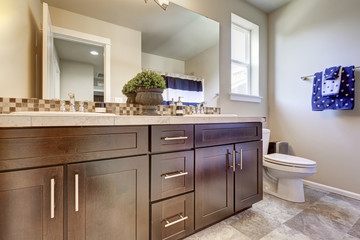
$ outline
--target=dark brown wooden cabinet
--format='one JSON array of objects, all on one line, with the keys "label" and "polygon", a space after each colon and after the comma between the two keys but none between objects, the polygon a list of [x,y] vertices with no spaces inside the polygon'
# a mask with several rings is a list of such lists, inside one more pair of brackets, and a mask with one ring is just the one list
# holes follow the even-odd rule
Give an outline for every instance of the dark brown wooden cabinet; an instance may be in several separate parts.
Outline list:
[{"label": "dark brown wooden cabinet", "polygon": [[248,207],[262,198],[262,164],[261,123],[228,123],[224,124],[196,124],[145,126],[62,127],[0,128],[0,189],[0,239],[13,240],[72,240],[125,239],[140,240],[179,239]]},{"label": "dark brown wooden cabinet", "polygon": [[[195,150],[195,229],[198,230],[223,219],[254,204],[262,199],[262,153],[261,134],[261,123],[247,124],[237,123],[235,124],[219,124],[199,125],[195,126],[196,141],[194,146],[211,146],[209,147],[199,148]],[[217,146],[210,147],[213,145],[221,145]],[[245,141],[240,143],[237,141]]]},{"label": "dark brown wooden cabinet", "polygon": [[51,167],[28,170],[24,170],[0,173],[0,239],[9,240],[63,240],[63,167]]},{"label": "dark brown wooden cabinet", "polygon": [[221,124],[207,124],[195,125],[195,148],[208,146],[221,145],[242,142],[253,141],[260,140],[262,136],[262,123],[223,123]]},{"label": "dark brown wooden cabinet", "polygon": [[193,148],[193,125],[160,125],[156,126],[151,126],[151,152],[157,152],[174,151],[185,150]]},{"label": "dark brown wooden cabinet", "polygon": [[194,231],[194,192],[178,196],[173,198],[152,204],[152,220],[151,224],[152,234],[152,240],[173,240],[181,238],[186,236],[190,234]]},{"label": "dark brown wooden cabinet", "polygon": [[114,159],[95,162],[72,164],[68,165],[68,179],[67,183],[68,195],[68,240],[78,239],[91,240],[105,239],[109,240],[122,239],[126,239],[141,240],[149,238],[149,170],[148,156],[140,156],[138,157],[133,157]]},{"label": "dark brown wooden cabinet", "polygon": [[256,141],[254,142],[248,142],[235,145],[236,162],[235,181],[235,212],[241,211],[241,210],[246,208],[259,201],[262,200],[263,191],[262,170],[262,141]]},{"label": "dark brown wooden cabinet", "polygon": [[151,158],[151,201],[154,201],[169,197],[195,190],[194,189],[194,151],[184,151],[180,152],[152,155]]},{"label": "dark brown wooden cabinet", "polygon": [[[13,240],[23,240],[104,239],[149,239],[149,175],[148,138],[149,126],[125,127],[121,126],[111,127],[99,127],[0,128],[0,171],[14,170],[13,172],[0,172],[0,239]],[[38,168],[32,170],[16,170],[20,168]],[[38,167],[50,165],[62,165],[55,167]],[[64,167],[66,175],[63,179],[63,172]]]},{"label": "dark brown wooden cabinet", "polygon": [[195,216],[195,229],[200,229],[208,225],[227,217],[233,213],[234,199],[234,180],[233,182],[234,173],[229,163],[232,158],[229,154],[233,152],[233,145],[226,145],[224,146],[212,147],[200,149],[196,149],[195,154],[196,161],[195,164],[195,207],[196,211]]}]

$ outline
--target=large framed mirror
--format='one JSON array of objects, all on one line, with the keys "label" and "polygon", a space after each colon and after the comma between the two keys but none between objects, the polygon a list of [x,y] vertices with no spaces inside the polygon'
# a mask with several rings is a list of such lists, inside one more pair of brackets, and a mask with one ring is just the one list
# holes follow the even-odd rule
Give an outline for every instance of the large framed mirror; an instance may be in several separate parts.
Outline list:
[{"label": "large framed mirror", "polygon": [[[204,79],[204,96],[208,106],[218,106],[219,80],[219,23],[175,4],[171,2],[165,12],[153,0],[146,3],[142,0],[121,0],[117,1],[103,0],[100,5],[98,0],[61,0],[3,0],[0,4],[1,9],[5,3],[16,6],[23,5],[25,9],[32,5],[29,12],[36,20],[42,17],[41,11],[43,2],[48,3],[53,27],[71,30],[110,39],[111,43],[110,58],[110,87],[104,90],[105,95],[109,93],[109,97],[104,101],[125,101],[124,97],[121,92],[122,86],[144,68],[162,72],[196,76]],[[31,84],[27,84],[25,88],[34,88],[42,90],[39,86],[42,81],[41,77],[41,71],[37,70],[37,80],[31,78]],[[28,93],[22,91],[17,94],[15,89],[12,94],[18,97],[38,97],[42,94]],[[28,81],[20,77],[12,80],[19,86]],[[6,90],[0,90],[0,96],[5,96],[9,94]],[[26,58],[26,62],[35,62],[32,56]],[[35,45],[27,39],[26,45]],[[13,62],[20,68],[24,67],[17,62]],[[38,62],[44,60],[38,55]],[[40,33],[39,23],[36,32]]]}]

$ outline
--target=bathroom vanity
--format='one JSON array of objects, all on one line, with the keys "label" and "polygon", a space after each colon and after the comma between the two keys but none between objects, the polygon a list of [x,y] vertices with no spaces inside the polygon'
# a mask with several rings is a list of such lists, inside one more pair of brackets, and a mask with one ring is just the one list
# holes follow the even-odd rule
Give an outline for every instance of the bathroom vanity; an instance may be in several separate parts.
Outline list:
[{"label": "bathroom vanity", "polygon": [[144,239],[180,239],[249,207],[254,203],[262,199],[262,118],[222,117],[162,117],[118,116],[85,117],[0,115],[0,236],[4,239],[30,240],[95,239]]}]

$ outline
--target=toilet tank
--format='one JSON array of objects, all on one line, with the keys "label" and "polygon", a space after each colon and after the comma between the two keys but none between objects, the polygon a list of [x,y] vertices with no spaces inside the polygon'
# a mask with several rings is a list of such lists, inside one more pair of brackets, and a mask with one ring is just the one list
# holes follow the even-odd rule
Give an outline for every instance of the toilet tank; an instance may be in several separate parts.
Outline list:
[{"label": "toilet tank", "polygon": [[270,135],[270,130],[268,129],[263,128],[262,130],[263,144],[263,155],[266,155],[268,152],[269,143]]}]

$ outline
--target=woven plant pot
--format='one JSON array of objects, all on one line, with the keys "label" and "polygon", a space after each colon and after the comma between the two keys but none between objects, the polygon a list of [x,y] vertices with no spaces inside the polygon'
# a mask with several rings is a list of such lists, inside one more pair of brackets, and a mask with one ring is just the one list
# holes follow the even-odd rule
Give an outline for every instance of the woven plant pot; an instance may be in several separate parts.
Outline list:
[{"label": "woven plant pot", "polygon": [[162,92],[163,94],[163,89],[159,88],[148,89],[144,88],[138,88],[136,94],[136,103],[141,104],[142,106],[142,111],[139,115],[149,115],[154,116],[159,115],[157,112],[157,105],[160,105],[163,101]]}]

